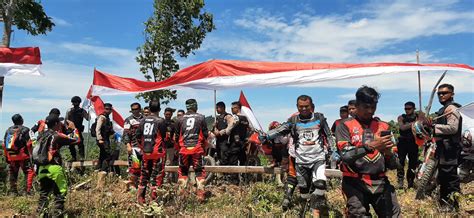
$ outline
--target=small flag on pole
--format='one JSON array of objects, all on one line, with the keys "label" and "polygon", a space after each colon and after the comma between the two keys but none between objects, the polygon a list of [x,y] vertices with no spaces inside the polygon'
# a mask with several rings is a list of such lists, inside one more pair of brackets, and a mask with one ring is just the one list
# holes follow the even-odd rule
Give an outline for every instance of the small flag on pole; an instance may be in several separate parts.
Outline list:
[{"label": "small flag on pole", "polygon": [[245,115],[248,119],[253,128],[260,131],[263,131],[263,129],[259,123],[250,106],[243,92],[244,91],[241,91],[239,101],[242,105],[241,113]]}]

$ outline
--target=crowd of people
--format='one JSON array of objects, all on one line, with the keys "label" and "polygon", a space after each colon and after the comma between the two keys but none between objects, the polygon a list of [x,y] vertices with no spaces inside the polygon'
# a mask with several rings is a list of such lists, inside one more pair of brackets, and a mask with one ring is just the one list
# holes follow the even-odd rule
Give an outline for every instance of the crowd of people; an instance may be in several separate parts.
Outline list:
[{"label": "crowd of people", "polygon": [[[374,88],[363,86],[354,94],[356,98],[340,108],[340,117],[330,127],[323,114],[316,111],[312,98],[307,95],[301,95],[296,99],[297,112],[285,122],[272,122],[267,133],[259,132],[258,140],[272,148],[273,161],[271,167],[281,166],[288,173],[284,188],[283,211],[292,207],[294,190],[298,187],[300,194],[307,197],[315,215],[326,212],[330,203],[326,198],[327,180],[325,173],[328,160],[334,161],[342,172],[342,190],[345,197],[348,217],[370,216],[370,204],[379,217],[400,217],[402,212],[394,189],[386,175],[387,170],[397,170],[398,188],[404,188],[405,174],[408,188],[413,188],[418,158],[419,145],[415,142],[420,133],[413,129],[413,123],[418,122],[425,132],[432,132],[438,148],[436,156],[439,160],[440,204],[459,209],[458,198],[460,194],[459,178],[456,171],[461,139],[461,117],[457,109],[460,105],[454,102],[454,86],[443,83],[437,90],[439,101],[443,106],[436,114],[442,118],[434,120],[422,113],[416,113],[415,104],[410,101],[404,104],[405,113],[398,117],[400,135],[397,143],[388,123],[375,116],[380,95]],[[179,110],[174,118],[175,109],[166,108],[160,118],[161,105],[159,101],[153,100],[143,109],[139,103],[130,104],[131,115],[125,119],[122,141],[126,148],[129,160],[128,177],[130,186],[137,191],[137,203],[142,204],[158,199],[162,184],[177,180],[179,193],[183,192],[189,184],[189,167],[194,169],[196,181],[196,196],[203,202],[206,196],[204,190],[206,173],[203,163],[204,155],[214,156],[220,165],[246,165],[246,145],[253,130],[246,116],[241,113],[241,102],[231,102],[231,113],[226,112],[225,102],[215,104],[217,116],[211,129],[209,129],[204,115],[198,113],[198,103],[194,98],[185,101],[186,111]],[[88,112],[80,107],[81,99],[76,96],[71,99],[72,107],[67,112],[65,118],[60,117],[60,111],[54,107],[45,119],[39,121],[30,129],[24,126],[22,115],[16,114],[12,116],[13,125],[5,133],[3,148],[9,167],[10,191],[16,194],[18,173],[21,168],[27,179],[26,193],[30,193],[35,175],[40,183],[38,213],[42,212],[48,204],[49,194],[54,194],[54,214],[62,214],[68,186],[59,152],[62,146],[68,146],[73,161],[84,160],[84,120],[91,120]],[[111,103],[104,103],[104,112],[98,115],[91,129],[91,135],[95,137],[99,152],[98,170],[108,172],[119,173],[119,168],[112,163],[119,158],[119,151],[111,146],[111,139],[114,135],[113,125],[110,116],[113,108]],[[179,165],[177,176],[172,173],[165,173],[165,165]],[[239,182],[235,173],[223,176],[226,182],[235,184]],[[215,146],[209,146],[208,138],[215,138]],[[408,169],[405,173],[404,166],[408,155]]]}]

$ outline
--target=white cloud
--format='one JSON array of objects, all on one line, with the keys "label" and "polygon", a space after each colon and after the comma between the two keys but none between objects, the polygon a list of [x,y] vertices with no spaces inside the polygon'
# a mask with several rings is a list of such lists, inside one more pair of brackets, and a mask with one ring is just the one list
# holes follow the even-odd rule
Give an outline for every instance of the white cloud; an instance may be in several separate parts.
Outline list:
[{"label": "white cloud", "polygon": [[58,26],[62,26],[67,27],[72,26],[72,24],[65,20],[58,17],[52,16],[53,23]]},{"label": "white cloud", "polygon": [[355,94],[353,93],[346,93],[348,94],[338,95],[337,98],[345,100],[350,100],[355,98]]},{"label": "white cloud", "polygon": [[70,52],[83,55],[92,55],[100,57],[105,59],[116,60],[118,63],[123,58],[127,58],[134,57],[137,55],[136,51],[127,49],[116,48],[112,47],[98,46],[88,44],[80,43],[76,43],[67,42],[59,44],[60,47],[65,49]]},{"label": "white cloud", "polygon": [[[321,16],[299,13],[289,19],[261,8],[247,10],[242,17],[234,21],[234,25],[252,33],[239,36],[210,37],[206,42],[205,49],[221,51],[242,58],[258,60],[291,61],[320,61],[341,62],[378,61],[415,62],[414,53],[394,52],[385,55],[384,50],[399,43],[421,37],[473,32],[474,13],[471,11],[453,10],[456,1],[419,1],[415,2],[402,0],[393,2],[371,2],[356,9],[351,14]],[[422,59],[431,61],[436,60],[429,52]],[[259,35],[258,39],[248,39],[249,35]]]},{"label": "white cloud", "polygon": [[[6,104],[3,109],[3,112],[8,113],[42,113],[47,114],[51,108],[55,107],[60,109],[62,115],[64,115],[66,111],[65,110],[70,107],[70,103],[68,98],[22,98],[17,100],[16,104],[8,104],[8,101],[5,102]],[[31,107],[26,107],[25,105],[29,105]]]}]

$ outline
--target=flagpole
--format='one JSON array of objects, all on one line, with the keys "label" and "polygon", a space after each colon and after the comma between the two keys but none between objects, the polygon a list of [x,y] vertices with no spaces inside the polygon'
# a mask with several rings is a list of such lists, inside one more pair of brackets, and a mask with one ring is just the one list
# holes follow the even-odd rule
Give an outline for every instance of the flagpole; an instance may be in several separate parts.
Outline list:
[{"label": "flagpole", "polygon": [[216,105],[217,104],[216,101],[216,91],[214,88],[214,107],[213,105],[214,109],[215,120],[217,120],[217,116]]},{"label": "flagpole", "polygon": [[[418,72],[418,83],[419,105],[419,111],[422,111],[422,104],[421,83],[421,77],[419,69]],[[417,64],[420,64],[419,57],[419,51],[417,48],[416,52],[416,56]]]}]

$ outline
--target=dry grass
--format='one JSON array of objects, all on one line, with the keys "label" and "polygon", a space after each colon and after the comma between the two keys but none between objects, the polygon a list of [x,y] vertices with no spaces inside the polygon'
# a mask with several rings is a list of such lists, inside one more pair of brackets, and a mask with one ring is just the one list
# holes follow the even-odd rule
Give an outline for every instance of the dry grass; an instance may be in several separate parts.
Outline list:
[{"label": "dry grass", "polygon": [[[96,176],[91,176],[92,181],[81,189],[70,191],[67,198],[66,211],[69,215],[80,215],[85,216],[98,215],[102,216],[121,215],[127,215],[136,216],[140,214],[151,215],[220,216],[283,216],[298,216],[301,207],[297,206],[284,214],[280,206],[283,195],[282,188],[271,182],[259,183],[241,187],[233,185],[208,186],[207,190],[211,193],[207,203],[199,203],[192,192],[187,193],[186,198],[178,197],[175,186],[168,186],[164,187],[159,203],[140,208],[136,203],[135,193],[125,192],[123,183],[118,177],[107,177],[107,187],[103,190],[95,190]],[[462,184],[462,192],[464,193],[463,208],[458,214],[439,214],[435,197],[420,201],[414,199],[415,194],[414,190],[397,190],[397,196],[402,208],[403,216],[407,217],[444,216],[460,215],[465,216],[474,216],[474,184]],[[16,215],[34,215],[38,197],[38,195],[27,197],[0,197],[0,217]],[[335,217],[341,216],[345,205],[339,186],[340,181],[334,180],[330,182],[332,187],[327,196],[330,204],[330,216]],[[78,178],[76,184],[85,180],[90,178]],[[389,177],[393,180],[395,174],[390,172]]]}]

